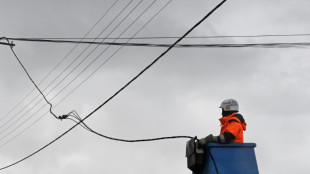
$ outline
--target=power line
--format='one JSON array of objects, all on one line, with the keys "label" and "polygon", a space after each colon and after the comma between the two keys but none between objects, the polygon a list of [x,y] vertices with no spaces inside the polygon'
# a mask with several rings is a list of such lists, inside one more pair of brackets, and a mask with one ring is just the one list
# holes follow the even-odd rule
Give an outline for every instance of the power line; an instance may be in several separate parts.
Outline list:
[{"label": "power line", "polygon": [[[306,33],[297,33],[295,34],[274,34],[254,35],[228,35],[208,36],[190,36],[183,38],[186,39],[199,39],[226,38],[255,38],[274,37],[293,37],[306,36],[310,36],[310,34]],[[41,37],[37,38],[7,38],[11,40],[23,41],[27,41],[44,40],[78,40],[82,39],[84,40],[95,39],[93,38],[66,38],[62,37],[50,38],[44,38]],[[173,36],[146,36],[144,37],[136,37],[131,39],[135,40],[154,39],[175,39],[179,37]],[[100,39],[116,39],[120,40],[125,39],[130,39],[126,37],[117,38],[109,37],[107,38],[97,38]]]},{"label": "power line", "polygon": [[[188,47],[197,48],[214,47],[227,48],[231,47],[235,48],[242,47],[252,47],[273,48],[280,48],[295,47],[306,46],[310,46],[310,42],[286,42],[278,43],[274,42],[276,43],[255,43],[235,44],[178,44],[174,46],[177,48],[190,48]],[[138,43],[118,42],[95,42],[81,41],[61,40],[45,40],[41,39],[43,40],[32,40],[30,41],[37,42],[42,42],[63,43],[71,43],[88,44],[101,45],[122,46],[147,47],[168,47],[171,45],[169,44],[165,44],[145,43]]]},{"label": "power line", "polygon": [[[283,42],[279,43],[276,42],[272,43],[255,43],[235,44],[179,44],[175,45],[175,47],[180,48],[192,47],[196,48],[215,47],[219,47],[223,48],[228,47],[232,47],[236,48],[241,47],[251,47],[280,48],[295,47],[306,46],[310,46],[310,42]],[[58,40],[38,39],[20,39],[25,41],[39,42],[60,43],[64,43],[85,44],[103,45],[120,46],[125,46],[146,47],[168,47],[171,45],[169,44],[165,44],[145,43],[136,43],[120,42],[96,42],[82,41],[62,40]],[[113,40],[117,40],[117,37],[116,39]]]},{"label": "power line", "polygon": [[97,111],[103,106],[111,100],[116,96],[122,91],[139,77],[147,70],[152,66],[161,58],[170,51],[173,47],[175,45],[178,43],[192,31],[206,19],[217,9],[221,6],[227,1],[225,0],[224,0],[220,3],[205,16],[197,23],[191,28],[182,36],[176,41],[165,51],[160,55],[152,62],[139,73],[131,80],[121,88],[113,95],[107,100],[90,113],[78,123],[73,126],[55,139],[49,143],[38,150],[29,155],[22,159],[16,162],[4,167],[0,168],[0,170],[2,170],[15,165],[27,159],[46,148],[47,147],[55,142],[73,129],[82,122],[84,121],[93,114]]},{"label": "power line", "polygon": [[[190,139],[194,137],[188,136],[175,136],[161,137],[157,138],[141,139],[131,140],[116,138],[104,135],[96,131],[95,131],[88,126],[82,121],[84,120],[80,118],[76,111],[73,111],[69,114],[71,115],[67,115],[65,119],[69,119],[73,121],[77,124],[79,124],[85,129],[99,136],[110,140],[117,141],[132,143],[137,142],[143,142],[154,141],[170,139],[188,138]],[[67,116],[70,116],[78,120],[79,121],[76,121]]]}]

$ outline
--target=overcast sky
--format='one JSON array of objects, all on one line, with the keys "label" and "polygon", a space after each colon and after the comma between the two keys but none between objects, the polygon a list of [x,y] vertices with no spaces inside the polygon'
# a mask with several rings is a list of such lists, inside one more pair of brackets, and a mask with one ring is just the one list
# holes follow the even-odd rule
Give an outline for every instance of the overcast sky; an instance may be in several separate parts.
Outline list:
[{"label": "overcast sky", "polygon": [[[257,143],[255,150],[260,174],[306,174],[310,173],[309,161],[310,149],[309,127],[310,81],[310,47],[295,47],[293,48],[174,48],[158,62],[127,88],[93,115],[87,119],[86,123],[95,130],[103,134],[117,138],[132,139],[152,138],[166,136],[183,135],[203,137],[211,133],[215,135],[219,135],[221,111],[218,107],[224,99],[233,98],[239,102],[240,110],[248,125],[244,141]],[[58,116],[76,110],[83,118],[111,96],[165,50],[165,48],[131,47],[124,47],[111,57],[119,46],[105,46],[44,43],[14,41],[15,45],[14,50],[29,72],[31,76],[54,106],[53,110]],[[80,127],[76,128],[50,146],[27,160],[0,172],[10,174],[30,173],[35,174],[81,174],[88,173],[131,174],[135,173],[164,174],[188,174],[192,172],[186,167],[185,146],[187,139],[180,139],[138,143],[127,143],[108,140],[93,134]],[[88,37],[131,37],[169,1],[158,0],[139,18],[135,20],[154,0],[144,0],[139,4],[140,0],[119,0],[101,21],[98,21],[116,1],[98,0],[89,1],[75,0],[62,1],[16,0],[1,0],[0,21],[0,36],[11,38],[81,38],[89,32]],[[69,120],[58,121],[48,111],[48,107],[36,89],[27,96],[34,88],[8,46],[0,45],[0,80],[0,168],[22,159],[42,147],[75,124]],[[192,32],[189,36],[296,34],[310,33],[310,0],[228,0],[224,5]],[[155,17],[136,37],[157,36],[181,36],[221,1],[215,0],[210,1],[202,0],[174,0]],[[188,39],[181,41],[188,44],[207,43],[309,42],[310,36],[292,37]],[[147,39],[134,42],[163,43],[172,43],[177,39],[167,39],[157,40]],[[113,21],[126,4],[130,5]],[[136,5],[137,7],[126,19],[125,17]],[[131,28],[125,30],[132,23]]]}]

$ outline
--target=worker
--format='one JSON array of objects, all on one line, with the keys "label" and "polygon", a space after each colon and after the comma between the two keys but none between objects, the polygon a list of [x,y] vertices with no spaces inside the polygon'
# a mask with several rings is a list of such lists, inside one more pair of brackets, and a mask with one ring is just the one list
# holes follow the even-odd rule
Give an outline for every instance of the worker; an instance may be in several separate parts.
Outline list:
[{"label": "worker", "polygon": [[221,104],[219,108],[223,109],[222,110],[222,118],[219,119],[221,123],[221,128],[220,135],[218,136],[214,136],[211,134],[204,138],[200,139],[199,140],[199,144],[204,146],[205,144],[212,143],[222,143],[224,144],[236,142],[234,143],[243,143],[244,141],[243,137],[243,133],[246,129],[246,123],[242,115],[238,113],[239,111],[239,106],[236,100],[234,99],[225,99]]}]

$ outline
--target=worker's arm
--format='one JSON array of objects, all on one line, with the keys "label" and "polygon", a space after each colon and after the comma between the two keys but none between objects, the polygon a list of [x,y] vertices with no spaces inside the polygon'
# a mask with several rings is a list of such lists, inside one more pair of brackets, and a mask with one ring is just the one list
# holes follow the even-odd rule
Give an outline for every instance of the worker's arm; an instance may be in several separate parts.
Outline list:
[{"label": "worker's arm", "polygon": [[209,143],[213,143],[212,142],[216,143],[218,141],[218,137],[216,136],[211,135],[213,134],[209,134],[207,137],[199,139],[199,144],[203,146]]},{"label": "worker's arm", "polygon": [[221,135],[218,136],[214,136],[216,137],[216,142],[218,143],[222,143],[224,144],[232,142],[236,137],[231,133],[229,132],[225,132]]}]

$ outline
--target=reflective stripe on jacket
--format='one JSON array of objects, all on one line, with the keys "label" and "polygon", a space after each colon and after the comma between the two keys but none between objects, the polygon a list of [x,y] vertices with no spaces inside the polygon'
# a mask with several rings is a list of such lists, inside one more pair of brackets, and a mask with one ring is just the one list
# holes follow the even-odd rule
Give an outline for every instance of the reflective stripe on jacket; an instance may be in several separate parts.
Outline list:
[{"label": "reflective stripe on jacket", "polygon": [[221,130],[220,135],[222,135],[225,133],[223,132],[228,132],[234,135],[235,137],[236,138],[232,140],[232,142],[241,143],[245,142],[244,141],[243,136],[243,131],[247,130],[246,129],[246,123],[243,118],[241,114],[239,114],[233,113],[233,114],[229,116],[223,117],[220,119],[219,119],[221,123]]}]

